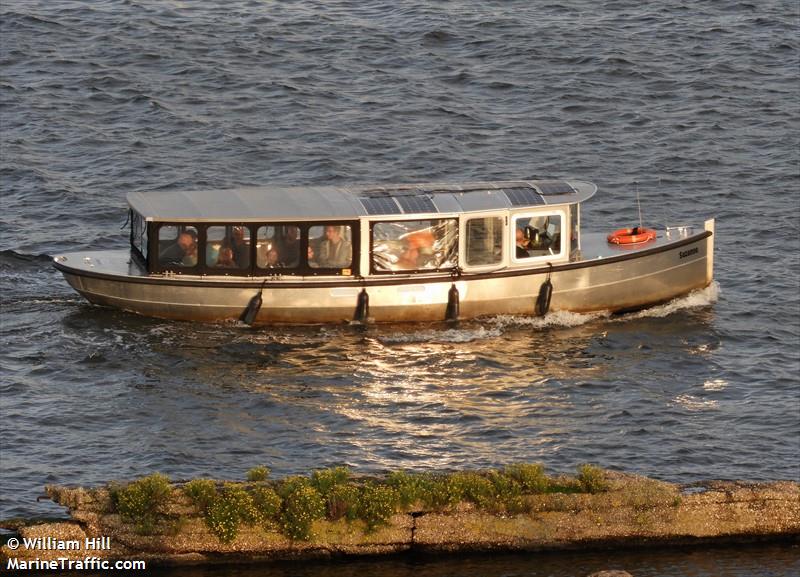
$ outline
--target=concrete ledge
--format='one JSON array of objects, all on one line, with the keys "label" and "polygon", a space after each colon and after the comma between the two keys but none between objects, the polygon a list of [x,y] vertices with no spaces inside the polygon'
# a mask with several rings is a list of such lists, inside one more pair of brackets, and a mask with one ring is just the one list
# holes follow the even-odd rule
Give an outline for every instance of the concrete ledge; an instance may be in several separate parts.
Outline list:
[{"label": "concrete ledge", "polygon": [[[525,512],[514,515],[492,513],[465,501],[439,511],[413,506],[395,514],[371,530],[363,520],[314,520],[309,540],[294,540],[267,524],[242,525],[234,540],[224,544],[211,530],[194,505],[179,489],[173,487],[168,508],[147,535],[113,511],[108,487],[94,489],[47,487],[52,500],[69,508],[71,521],[32,523],[17,522],[1,524],[17,531],[20,539],[41,539],[38,547],[0,548],[4,567],[8,558],[21,560],[69,558],[82,559],[89,555],[107,559],[138,559],[153,564],[193,564],[395,554],[411,551],[444,552],[479,551],[534,551],[615,547],[660,546],[704,542],[741,542],[757,540],[797,540],[800,535],[800,485],[795,482],[751,483],[717,481],[681,486],[635,476],[607,472],[608,490],[597,493],[554,493],[525,495]],[[86,539],[94,539],[109,537],[108,548],[87,550]],[[42,546],[55,543],[80,542],[79,550],[52,549]]]}]

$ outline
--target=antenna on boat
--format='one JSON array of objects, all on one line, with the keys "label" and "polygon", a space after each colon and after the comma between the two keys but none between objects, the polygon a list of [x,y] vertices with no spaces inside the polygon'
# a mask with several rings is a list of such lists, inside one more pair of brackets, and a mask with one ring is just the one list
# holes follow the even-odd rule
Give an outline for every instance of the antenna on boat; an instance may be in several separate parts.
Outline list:
[{"label": "antenna on boat", "polygon": [[638,182],[634,181],[638,211],[639,219],[639,229],[643,228],[643,223],[641,207],[639,191],[638,186]]}]

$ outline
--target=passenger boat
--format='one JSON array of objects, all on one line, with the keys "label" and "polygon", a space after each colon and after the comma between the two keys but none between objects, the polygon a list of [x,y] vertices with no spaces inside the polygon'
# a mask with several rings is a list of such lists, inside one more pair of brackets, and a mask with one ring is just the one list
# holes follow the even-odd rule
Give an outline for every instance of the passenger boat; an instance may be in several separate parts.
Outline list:
[{"label": "passenger boat", "polygon": [[68,253],[54,257],[54,264],[71,286],[90,302],[155,317],[199,321],[243,320],[249,324],[282,323],[382,322],[454,320],[493,315],[543,315],[550,311],[632,311],[655,305],[710,285],[713,273],[714,219],[706,220],[703,227],[679,226],[658,230],[636,227],[605,234],[581,233],[581,204],[595,194],[597,186],[581,180],[529,180],[452,184],[431,184],[336,187],[252,187],[224,190],[129,193],[130,221],[130,249]]}]

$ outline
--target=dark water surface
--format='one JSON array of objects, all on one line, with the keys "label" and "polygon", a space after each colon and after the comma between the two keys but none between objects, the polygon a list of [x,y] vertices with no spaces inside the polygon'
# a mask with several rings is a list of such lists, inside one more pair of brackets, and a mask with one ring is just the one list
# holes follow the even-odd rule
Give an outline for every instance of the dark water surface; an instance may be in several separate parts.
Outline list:
[{"label": "dark water surface", "polygon": [[[335,560],[303,563],[289,562],[266,565],[236,565],[182,568],[179,575],[190,577],[215,577],[221,575],[228,577],[358,577],[378,575],[382,577],[467,577],[489,575],[497,577],[535,577],[574,576],[583,577],[594,572],[614,569],[627,571],[636,577],[746,577],[756,575],[762,577],[797,576],[800,572],[800,552],[797,545],[777,544],[768,546],[716,547],[705,549],[651,549],[644,551],[630,550],[607,552],[534,553],[497,555],[410,556],[339,561]],[[172,577],[176,570],[151,568],[147,572],[154,577]]]},{"label": "dark water surface", "polygon": [[[60,512],[34,500],[45,483],[93,484],[160,471],[178,479],[201,476],[240,478],[255,464],[268,464],[278,476],[341,463],[366,473],[392,468],[434,469],[485,467],[523,460],[544,462],[550,471],[570,471],[584,461],[668,479],[800,479],[800,152],[799,7],[795,1],[690,3],[672,0],[651,4],[579,1],[568,3],[490,2],[192,2],[106,1],[88,3],[3,0],[0,8],[0,293],[2,297],[0,413],[0,517]],[[599,183],[600,193],[583,208],[584,227],[603,231],[636,222],[635,180],[647,225],[680,225],[717,217],[716,283],[707,290],[654,310],[625,317],[554,315],[541,319],[503,317],[457,325],[249,329],[239,326],[165,322],[89,306],[52,269],[47,255],[73,250],[125,247],[125,192],[272,183],[339,183],[520,178],[534,175],[585,178]],[[729,570],[708,570],[717,553],[693,552],[684,566],[648,573],[640,562],[637,575],[796,575],[798,549],[784,551],[786,572],[757,561],[765,556],[749,548]],[[568,568],[541,573],[527,557],[510,557],[506,565],[487,563],[470,572],[491,575],[570,575]],[[430,564],[427,575],[459,575],[457,566]],[[339,565],[330,575],[347,575],[357,566]]]}]

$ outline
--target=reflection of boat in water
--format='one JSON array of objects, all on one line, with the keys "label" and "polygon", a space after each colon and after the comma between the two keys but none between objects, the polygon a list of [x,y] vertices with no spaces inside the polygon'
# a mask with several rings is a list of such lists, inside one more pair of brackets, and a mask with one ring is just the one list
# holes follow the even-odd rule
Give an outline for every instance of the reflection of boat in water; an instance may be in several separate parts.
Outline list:
[{"label": "reflection of boat in water", "polygon": [[582,312],[605,310],[616,312],[641,309],[709,285],[713,271],[713,218],[699,232],[689,225],[658,231],[637,228],[616,230],[614,240],[604,234],[580,233],[580,204],[594,195],[597,186],[584,181],[526,181],[357,187],[249,188],[209,191],[131,193],[128,197],[132,223],[129,250],[71,253],[54,257],[55,265],[74,288],[92,302],[157,317],[209,321],[244,318],[255,323],[310,323],[348,320],[415,321],[502,314],[541,314],[555,310]]}]

